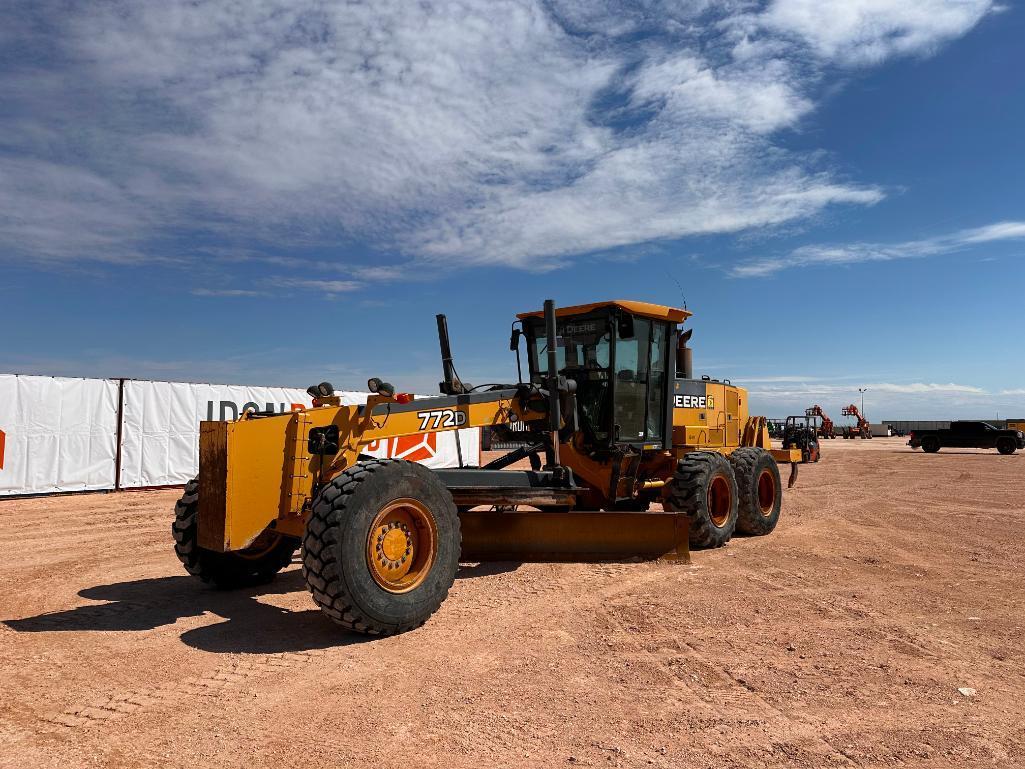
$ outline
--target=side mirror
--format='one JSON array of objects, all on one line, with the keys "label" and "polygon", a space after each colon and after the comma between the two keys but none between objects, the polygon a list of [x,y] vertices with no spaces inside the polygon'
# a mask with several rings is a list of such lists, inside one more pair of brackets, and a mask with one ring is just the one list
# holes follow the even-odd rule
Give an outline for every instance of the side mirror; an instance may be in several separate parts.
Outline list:
[{"label": "side mirror", "polygon": [[622,339],[631,339],[635,337],[634,326],[634,320],[632,315],[620,315],[618,319],[618,336]]},{"label": "side mirror", "polygon": [[522,332],[519,328],[514,328],[511,333],[510,341],[509,346],[510,351],[516,351],[519,346],[519,342]]}]

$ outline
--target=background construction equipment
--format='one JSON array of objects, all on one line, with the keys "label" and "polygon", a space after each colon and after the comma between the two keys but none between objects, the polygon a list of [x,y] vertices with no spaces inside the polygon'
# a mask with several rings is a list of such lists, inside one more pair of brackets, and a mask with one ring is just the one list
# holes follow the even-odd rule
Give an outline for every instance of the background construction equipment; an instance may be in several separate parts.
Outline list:
[{"label": "background construction equipment", "polygon": [[844,438],[852,439],[858,437],[865,439],[872,439],[872,431],[869,423],[860,412],[856,405],[850,404],[842,409],[842,415],[845,416],[853,417],[856,423],[853,427],[844,427]]},{"label": "background construction equipment", "polygon": [[806,416],[812,416],[819,417],[820,421],[817,430],[818,437],[830,439],[835,439],[836,437],[833,421],[826,415],[820,406],[816,404],[806,410]]}]

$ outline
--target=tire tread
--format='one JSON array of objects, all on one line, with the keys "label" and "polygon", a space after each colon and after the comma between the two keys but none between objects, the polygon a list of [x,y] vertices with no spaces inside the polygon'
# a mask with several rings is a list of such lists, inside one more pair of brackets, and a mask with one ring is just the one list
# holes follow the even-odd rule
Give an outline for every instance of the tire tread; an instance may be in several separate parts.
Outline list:
[{"label": "tire tread", "polygon": [[[430,615],[413,622],[395,624],[376,621],[359,610],[354,599],[352,586],[346,583],[345,573],[334,551],[338,543],[337,533],[348,508],[361,484],[389,466],[406,465],[431,472],[422,466],[396,459],[373,459],[361,461],[338,475],[321,491],[314,503],[302,543],[302,572],[315,603],[337,624],[349,630],[370,635],[390,635],[406,632],[422,625]],[[449,587],[445,586],[437,603],[443,602],[448,595]]]},{"label": "tire tread", "polygon": [[[719,452],[693,452],[684,456],[679,462],[670,485],[670,489],[666,499],[672,509],[689,514],[691,518],[690,533],[690,545],[694,550],[721,547],[731,538],[737,519],[737,486],[732,467]],[[718,470],[724,470],[732,483],[734,498],[733,521],[720,529],[712,523],[707,510],[707,490],[712,477]]]},{"label": "tire tread", "polygon": [[171,526],[175,554],[188,573],[206,583],[212,583],[221,588],[231,588],[266,583],[291,563],[292,556],[298,547],[298,541],[292,538],[282,537],[274,548],[259,560],[240,559],[231,553],[220,553],[207,550],[198,546],[198,481],[194,479],[187,483],[183,494],[175,506],[175,518]]}]

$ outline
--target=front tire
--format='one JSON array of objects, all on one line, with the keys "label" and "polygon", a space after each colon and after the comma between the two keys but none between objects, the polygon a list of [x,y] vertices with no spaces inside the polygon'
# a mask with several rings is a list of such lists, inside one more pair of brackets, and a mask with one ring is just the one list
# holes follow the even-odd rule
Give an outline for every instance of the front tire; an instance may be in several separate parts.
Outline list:
[{"label": "front tire", "polygon": [[770,453],[763,449],[752,447],[736,449],[728,458],[733,468],[739,493],[738,514],[736,529],[739,533],[750,535],[766,535],[773,531],[777,524],[780,515],[782,498],[782,486],[778,465]]},{"label": "front tire", "polygon": [[201,548],[198,544],[198,480],[192,480],[187,484],[183,495],[175,507],[175,520],[172,526],[175,553],[189,574],[223,589],[243,587],[266,583],[272,580],[277,573],[289,565],[299,543],[297,539],[281,535],[269,530],[261,534],[251,546],[243,550],[222,553]]},{"label": "front tire", "polygon": [[691,549],[705,549],[721,547],[733,536],[738,516],[738,493],[737,484],[732,467],[725,457],[716,452],[693,452],[685,456],[679,463],[666,498],[666,509],[689,514],[691,520],[689,542]]},{"label": "front tire", "polygon": [[997,449],[1000,454],[1007,455],[1011,455],[1015,453],[1017,447],[1011,438],[1004,437],[998,440],[997,445]]},{"label": "front tire", "polygon": [[315,602],[336,623],[350,630],[373,635],[391,635],[419,627],[440,607],[454,581],[461,549],[460,523],[452,496],[433,472],[419,464],[401,460],[377,459],[359,462],[335,477],[316,497],[303,540],[303,573]]},{"label": "front tire", "polygon": [[922,439],[921,446],[924,453],[935,453],[939,451],[940,447],[939,440],[933,436],[927,436]]}]

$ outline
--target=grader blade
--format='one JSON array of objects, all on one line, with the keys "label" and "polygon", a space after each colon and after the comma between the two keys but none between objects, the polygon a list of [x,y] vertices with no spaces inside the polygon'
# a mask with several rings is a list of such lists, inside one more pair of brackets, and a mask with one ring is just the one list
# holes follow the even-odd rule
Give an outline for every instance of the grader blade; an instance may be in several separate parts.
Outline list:
[{"label": "grader blade", "polygon": [[664,512],[553,512],[473,510],[460,513],[462,536],[462,561],[514,560],[519,561],[613,561],[634,558],[653,559],[660,558],[689,564],[689,519],[686,515]]}]

